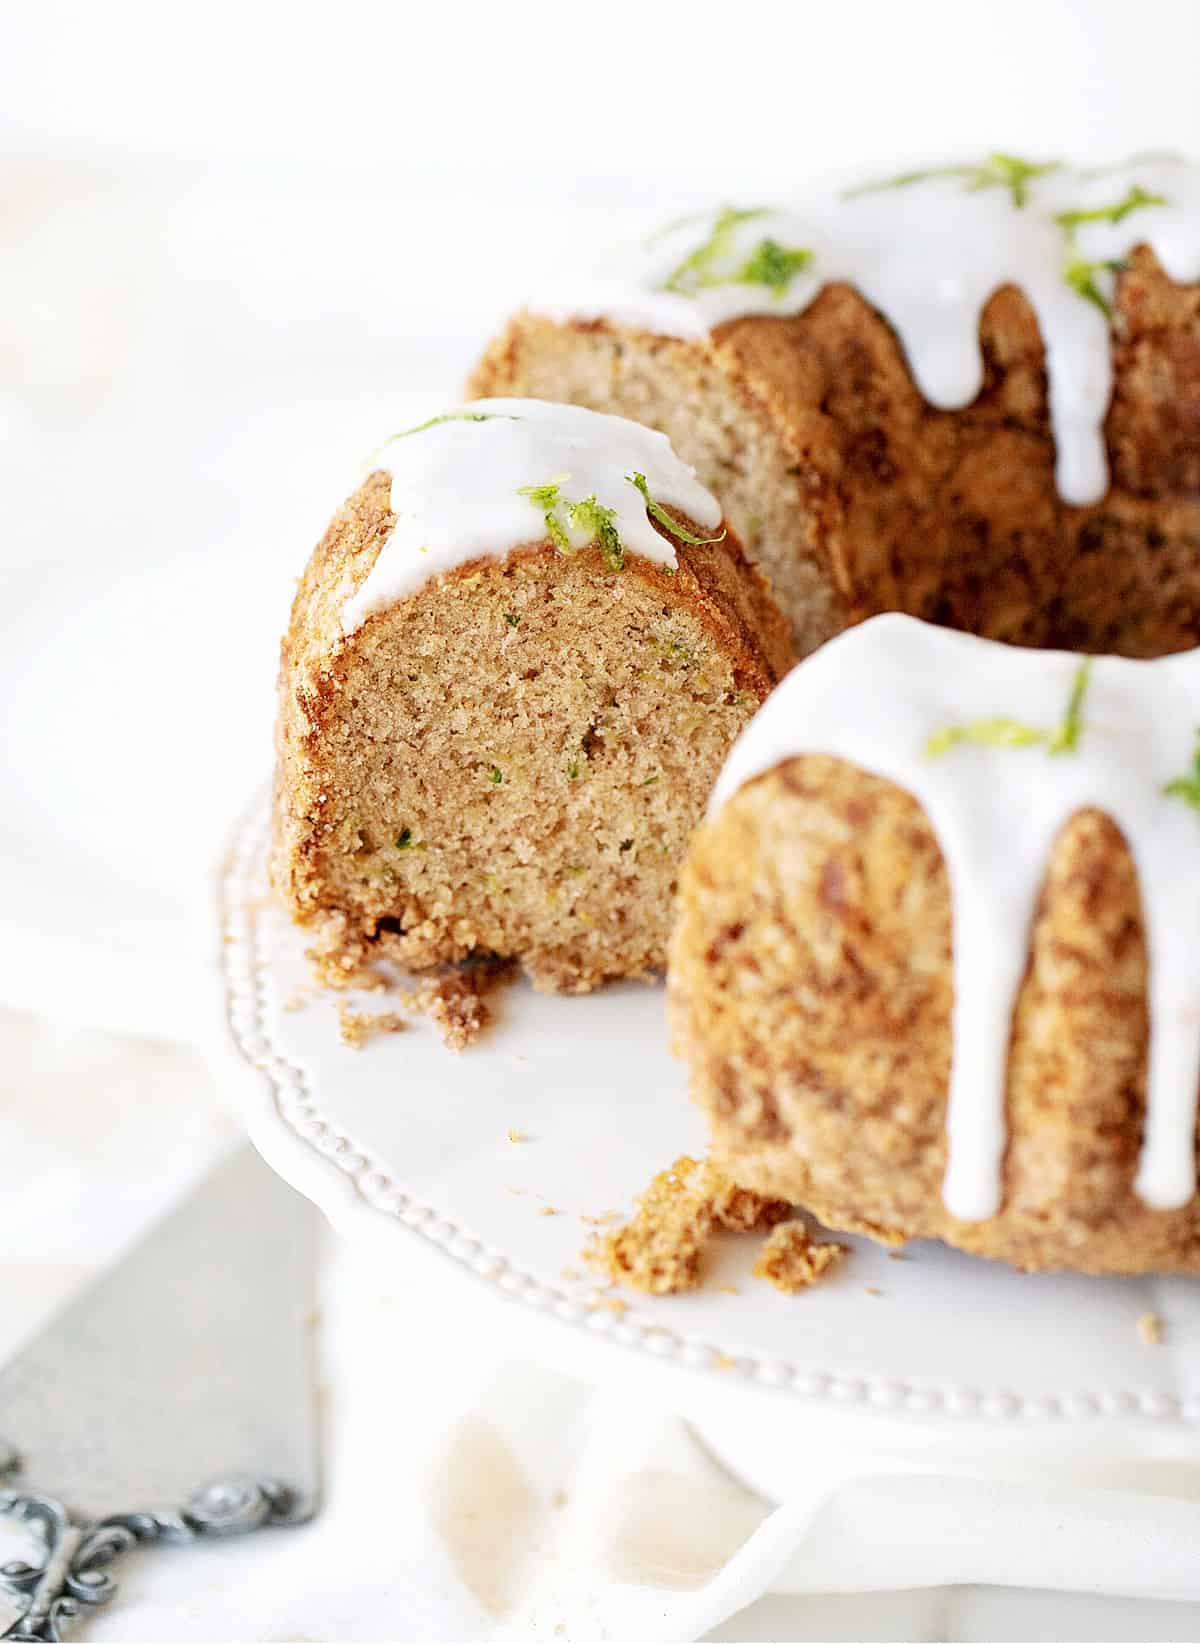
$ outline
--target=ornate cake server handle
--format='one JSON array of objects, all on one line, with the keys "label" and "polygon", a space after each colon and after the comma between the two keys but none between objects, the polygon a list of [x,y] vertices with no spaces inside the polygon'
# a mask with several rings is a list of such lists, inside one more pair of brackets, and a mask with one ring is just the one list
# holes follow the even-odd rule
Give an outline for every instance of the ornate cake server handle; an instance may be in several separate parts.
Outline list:
[{"label": "ornate cake server handle", "polygon": [[[89,1523],[77,1522],[62,1503],[48,1496],[0,1487],[0,1511],[28,1525],[39,1546],[38,1562],[12,1561],[0,1567],[0,1623],[10,1621],[3,1638],[57,1644],[85,1607],[105,1604],[115,1596],[118,1586],[107,1568],[121,1555],[139,1543],[184,1543],[203,1537],[241,1535],[266,1526],[298,1525],[312,1516],[314,1503],[278,1480],[231,1477],[203,1486],[180,1508],[122,1513]],[[14,1472],[20,1463],[15,1451],[0,1443],[0,1476]],[[8,1614],[1,1613],[5,1597],[11,1602]]]}]

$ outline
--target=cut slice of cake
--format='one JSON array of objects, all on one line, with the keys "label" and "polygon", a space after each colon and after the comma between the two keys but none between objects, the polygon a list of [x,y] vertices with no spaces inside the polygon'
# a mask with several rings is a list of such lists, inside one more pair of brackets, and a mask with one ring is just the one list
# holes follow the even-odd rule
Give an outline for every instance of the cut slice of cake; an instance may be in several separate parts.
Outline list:
[{"label": "cut slice of cake", "polygon": [[731,742],[792,660],[787,627],[708,493],[662,435],[614,417],[544,402],[492,400],[447,413],[387,442],[374,470],[336,516],[302,577],[282,650],[272,873],[328,981],[355,981],[377,957],[414,971],[488,955],[518,959],[539,988],[584,992],[607,978],[648,974],[663,966],[678,862]]}]

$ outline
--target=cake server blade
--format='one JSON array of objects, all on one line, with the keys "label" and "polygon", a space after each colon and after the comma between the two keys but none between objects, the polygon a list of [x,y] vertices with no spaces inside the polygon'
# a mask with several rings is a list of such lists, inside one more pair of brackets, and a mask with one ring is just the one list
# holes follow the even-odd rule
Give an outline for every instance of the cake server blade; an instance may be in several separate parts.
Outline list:
[{"label": "cake server blade", "polygon": [[248,1146],[240,1148],[216,1166],[189,1198],[0,1370],[0,1435],[13,1452],[14,1472],[0,1481],[0,1507],[28,1522],[44,1557],[0,1572],[0,1635],[50,1639],[85,1604],[111,1597],[112,1585],[102,1568],[135,1540],[181,1540],[301,1520],[315,1509],[318,1487],[318,1437],[313,1345],[316,1216],[311,1207],[270,1172]]}]

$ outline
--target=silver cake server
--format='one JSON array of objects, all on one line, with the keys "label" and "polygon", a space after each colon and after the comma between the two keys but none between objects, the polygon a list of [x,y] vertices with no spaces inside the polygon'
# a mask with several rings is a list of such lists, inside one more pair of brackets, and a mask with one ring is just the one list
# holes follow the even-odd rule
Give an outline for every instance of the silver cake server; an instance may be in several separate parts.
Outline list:
[{"label": "silver cake server", "polygon": [[36,1550],[30,1560],[0,1567],[0,1638],[55,1641],[86,1606],[107,1602],[117,1590],[107,1566],[136,1543],[177,1542],[303,1521],[314,1513],[319,1485],[313,1344],[316,1217],[310,1206],[270,1173],[247,1146],[219,1164],[187,1201],[48,1326],[0,1375],[0,1510],[25,1522]]}]

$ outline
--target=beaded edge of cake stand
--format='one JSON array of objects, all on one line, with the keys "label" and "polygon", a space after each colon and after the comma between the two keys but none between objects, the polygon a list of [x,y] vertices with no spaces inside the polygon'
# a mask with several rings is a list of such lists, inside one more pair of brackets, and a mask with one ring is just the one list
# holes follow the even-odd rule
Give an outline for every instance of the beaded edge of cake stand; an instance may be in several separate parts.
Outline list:
[{"label": "beaded edge of cake stand", "polygon": [[220,873],[220,947],[227,1031],[237,1052],[268,1082],[274,1113],[295,1140],[341,1172],[353,1189],[355,1208],[390,1218],[438,1250],[466,1272],[511,1299],[577,1328],[692,1371],[711,1370],[763,1389],[841,1408],[861,1407],[893,1415],[953,1417],[994,1422],[1139,1420],[1200,1429],[1200,1394],[1182,1398],[1162,1391],[1091,1388],[1027,1397],[1007,1390],[910,1381],[807,1367],[778,1358],[763,1358],[599,1310],[521,1269],[437,1209],[408,1193],[373,1156],[357,1147],[323,1111],[305,1073],[277,1044],[267,1010],[271,984],[260,915],[266,892],[265,858],[270,815],[265,797],[259,795],[238,826]]}]

